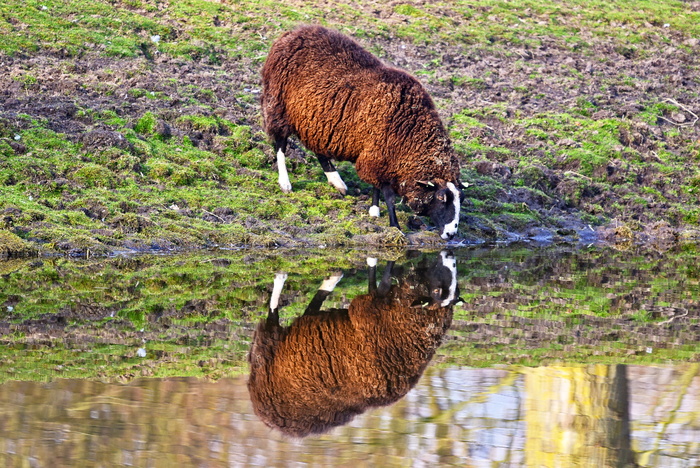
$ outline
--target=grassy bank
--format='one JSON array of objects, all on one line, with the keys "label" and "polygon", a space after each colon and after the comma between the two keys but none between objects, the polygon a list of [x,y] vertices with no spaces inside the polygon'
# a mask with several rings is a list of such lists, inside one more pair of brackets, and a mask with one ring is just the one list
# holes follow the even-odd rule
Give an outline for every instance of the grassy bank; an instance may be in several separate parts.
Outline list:
[{"label": "grassy bank", "polygon": [[[7,1],[0,5],[0,224],[18,250],[2,249],[10,255],[33,251],[97,256],[123,250],[167,250],[222,246],[288,246],[419,244],[439,242],[434,235],[422,233],[404,239],[382,218],[378,221],[367,217],[369,186],[358,180],[351,165],[339,165],[351,195],[343,199],[328,185],[315,159],[298,147],[289,162],[294,193],[284,196],[277,187],[274,155],[261,129],[259,110],[259,69],[274,38],[302,23],[321,23],[353,36],[383,60],[416,74],[433,96],[463,163],[463,179],[469,183],[459,236],[466,241],[531,239],[564,242],[597,236],[617,240],[696,238],[699,224],[700,156],[700,13],[693,2],[473,1],[426,4],[409,1],[384,5],[359,2],[187,1]],[[399,211],[399,222],[405,227],[413,215],[407,208]]]}]

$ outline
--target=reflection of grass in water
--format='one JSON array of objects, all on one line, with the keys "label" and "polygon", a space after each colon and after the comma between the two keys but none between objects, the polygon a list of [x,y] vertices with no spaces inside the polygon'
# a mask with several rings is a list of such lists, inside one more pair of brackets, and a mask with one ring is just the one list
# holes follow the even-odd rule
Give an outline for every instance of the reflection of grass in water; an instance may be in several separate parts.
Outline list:
[{"label": "reflection of grass in water", "polygon": [[[130,345],[102,344],[89,343],[68,345],[60,343],[54,343],[49,347],[4,346],[0,354],[3,363],[0,381],[19,380],[33,380],[46,381],[62,378],[85,378],[111,381],[116,380],[129,380],[139,377],[191,376],[216,379],[221,377],[238,375],[246,372],[247,364],[247,343],[243,341],[233,341],[218,340],[204,345],[163,342],[134,343]],[[142,357],[138,355],[139,349],[144,349],[147,354]]]},{"label": "reflection of grass in water", "polygon": [[631,346],[627,343],[596,343],[585,345],[566,346],[554,343],[541,347],[530,347],[523,343],[505,344],[493,343],[466,343],[457,340],[456,342],[448,342],[439,349],[434,360],[438,367],[464,366],[475,367],[489,367],[506,364],[529,366],[549,365],[555,363],[580,364],[592,363],[609,364],[659,364],[671,362],[690,362],[696,360],[700,354],[700,345],[690,344],[669,349],[649,347],[637,344]]},{"label": "reflection of grass in water", "polygon": [[[275,272],[286,271],[290,273],[283,295],[286,304],[280,312],[284,320],[289,321],[303,313],[323,278],[341,268],[348,272],[335,293],[325,306],[331,307],[367,291],[367,274],[351,274],[355,269],[364,270],[367,251],[330,251],[321,256],[306,252],[244,252],[205,254],[173,257],[151,256],[75,261],[64,259],[12,261],[0,283],[0,304],[11,304],[0,309],[0,321],[10,322],[17,331],[0,336],[0,380],[43,380],[78,377],[108,379],[148,376],[194,376],[216,378],[243,373],[247,367],[246,354],[250,337],[259,319],[265,316]],[[136,355],[139,348],[147,350],[146,358]],[[28,320],[37,325],[24,327]]]},{"label": "reflection of grass in water", "polygon": [[668,360],[682,361],[695,360],[700,354],[697,337],[687,325],[697,324],[700,295],[700,271],[696,262],[698,248],[693,244],[661,254],[652,251],[618,252],[611,249],[560,251],[511,250],[507,253],[492,251],[462,259],[460,287],[465,306],[456,310],[452,334],[456,339],[447,342],[438,352],[442,365],[453,364],[487,366],[499,363],[539,364],[543,362],[598,362],[659,363]]},{"label": "reflection of grass in water", "polygon": [[[8,378],[45,380],[59,377],[128,378],[140,376],[192,375],[216,378],[246,371],[246,354],[254,327],[266,313],[274,274],[282,270],[289,274],[282,296],[281,318],[286,323],[301,315],[324,277],[340,268],[346,274],[324,307],[342,307],[367,290],[366,251],[294,252],[244,251],[180,256],[142,256],[93,260],[44,259],[0,263],[4,273],[0,281],[0,321],[9,325],[1,339],[0,372]],[[501,362],[531,365],[554,361],[651,363],[697,359],[700,348],[686,324],[697,323],[697,304],[700,299],[700,271],[696,264],[697,248],[691,245],[662,255],[647,251],[618,253],[610,249],[589,250],[559,249],[482,249],[458,251],[460,294],[466,304],[455,307],[453,327],[435,359],[438,365],[490,366]],[[418,262],[421,257],[390,255],[380,256],[378,278],[384,270],[386,259],[398,259],[398,265]],[[689,310],[688,316],[663,324],[675,311]],[[139,347],[148,351],[145,359],[136,354]]]}]

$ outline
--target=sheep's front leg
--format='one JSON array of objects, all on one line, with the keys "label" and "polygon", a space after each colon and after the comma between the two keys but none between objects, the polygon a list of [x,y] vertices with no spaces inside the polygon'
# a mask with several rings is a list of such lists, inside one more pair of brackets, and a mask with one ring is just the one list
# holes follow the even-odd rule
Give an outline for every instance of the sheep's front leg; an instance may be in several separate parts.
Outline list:
[{"label": "sheep's front leg", "polygon": [[370,217],[379,217],[380,215],[379,202],[379,198],[380,192],[378,188],[374,186],[372,196],[372,204],[369,210],[369,213]]},{"label": "sheep's front leg", "polygon": [[282,138],[280,139],[276,139],[274,144],[276,152],[279,178],[278,181],[282,191],[285,193],[291,193],[292,189],[291,182],[290,182],[286,166],[285,154],[287,147],[287,138]]},{"label": "sheep's front leg", "polygon": [[337,189],[342,195],[346,195],[347,191],[347,187],[334,166],[330,159],[322,155],[316,154],[317,158],[319,162],[323,169],[329,183]]}]

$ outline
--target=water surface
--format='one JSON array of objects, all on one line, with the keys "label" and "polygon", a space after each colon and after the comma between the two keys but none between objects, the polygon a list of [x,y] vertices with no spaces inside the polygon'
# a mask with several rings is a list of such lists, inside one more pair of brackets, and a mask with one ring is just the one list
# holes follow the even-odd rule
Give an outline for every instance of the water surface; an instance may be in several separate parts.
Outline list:
[{"label": "water surface", "polygon": [[50,383],[9,382],[0,386],[0,458],[4,466],[179,466],[282,466],[298,463],[329,466],[360,464],[364,466],[434,466],[447,463],[462,466],[623,466],[634,459],[640,466],[689,467],[700,464],[700,375],[697,363],[672,366],[609,365],[526,367],[429,369],[417,386],[395,405],[371,410],[326,434],[300,439],[289,438],[261,423],[252,410],[244,376],[212,382],[196,378],[138,379],[126,384],[109,384],[86,380],[58,380]]},{"label": "water surface", "polygon": [[222,252],[174,257],[139,256],[85,261],[52,259],[0,263],[0,461],[5,466],[281,466],[296,462],[316,465],[433,466],[440,464],[491,466],[697,466],[700,461],[700,330],[700,272],[694,245],[670,251],[556,248],[462,249],[451,253],[283,252]]}]

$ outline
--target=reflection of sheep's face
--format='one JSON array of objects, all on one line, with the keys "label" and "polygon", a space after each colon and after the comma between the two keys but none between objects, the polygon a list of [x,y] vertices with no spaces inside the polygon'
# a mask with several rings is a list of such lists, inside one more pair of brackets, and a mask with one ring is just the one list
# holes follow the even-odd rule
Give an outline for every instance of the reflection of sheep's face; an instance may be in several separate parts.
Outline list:
[{"label": "reflection of sheep's face", "polygon": [[460,299],[457,278],[457,273],[456,260],[453,254],[446,251],[440,252],[440,260],[434,269],[433,268],[428,276],[428,281],[427,285],[432,303],[442,307],[446,307],[457,303]]},{"label": "reflection of sheep's face", "polygon": [[447,240],[452,239],[457,232],[459,223],[460,207],[461,202],[464,196],[461,190],[456,187],[451,181],[438,186],[429,205],[421,214],[429,216],[431,220],[437,227],[442,239]]}]

